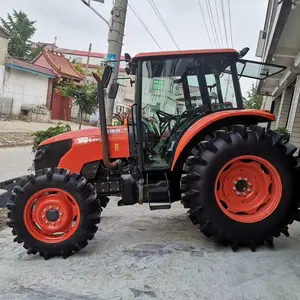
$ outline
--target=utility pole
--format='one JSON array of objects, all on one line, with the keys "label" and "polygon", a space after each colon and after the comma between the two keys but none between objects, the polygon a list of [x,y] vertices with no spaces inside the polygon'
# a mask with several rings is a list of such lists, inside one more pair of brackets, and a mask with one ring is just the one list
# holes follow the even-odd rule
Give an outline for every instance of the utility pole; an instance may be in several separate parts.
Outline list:
[{"label": "utility pole", "polygon": [[87,80],[87,78],[88,73],[90,58],[90,56],[92,48],[92,44],[90,42],[89,47],[87,60],[86,67],[84,81],[85,84]]},{"label": "utility pole", "polygon": [[[109,64],[113,67],[113,71],[110,83],[108,86],[108,91],[112,81],[113,83],[117,77],[118,79],[120,61],[123,43],[127,10],[128,4],[128,0],[115,0],[114,3],[108,36],[108,47],[107,60]],[[106,114],[107,124],[111,124],[112,114],[113,116],[114,103],[115,99],[110,99],[106,96]],[[114,61],[110,63],[109,61]]]},{"label": "utility pole", "polygon": [[[109,90],[111,83],[115,81],[116,78],[118,78],[119,68],[124,36],[126,17],[128,4],[128,0],[113,0],[113,7],[111,13],[111,19],[109,23],[91,4],[91,1],[97,2],[104,3],[104,0],[80,0],[96,14],[109,26],[108,39],[108,50],[106,59],[109,65],[113,66],[113,71],[110,82],[107,89]],[[111,122],[114,106],[114,99],[110,99],[106,96],[106,114],[107,124],[111,124]]]}]

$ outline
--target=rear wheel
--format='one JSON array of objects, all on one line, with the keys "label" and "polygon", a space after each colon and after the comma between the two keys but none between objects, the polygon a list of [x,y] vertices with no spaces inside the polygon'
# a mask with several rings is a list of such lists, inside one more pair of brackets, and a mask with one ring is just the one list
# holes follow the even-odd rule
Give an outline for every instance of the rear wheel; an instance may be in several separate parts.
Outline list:
[{"label": "rear wheel", "polygon": [[98,228],[96,224],[100,222],[101,207],[94,186],[87,183],[86,179],[77,173],[70,176],[68,171],[57,168],[53,171],[48,169],[38,171],[36,176],[31,175],[18,186],[14,188],[10,202],[7,206],[9,210],[8,216],[9,220],[8,225],[13,228],[12,232],[16,237],[15,242],[22,243],[28,254],[36,254],[38,253],[46,259],[55,256],[62,256],[66,258],[74,252],[82,249],[88,245],[88,240],[92,240]]},{"label": "rear wheel", "polygon": [[202,232],[208,237],[213,236],[215,240],[223,244],[230,245],[236,250],[240,245],[248,245],[254,250],[256,246],[265,242],[273,244],[273,237],[277,237],[282,233],[288,235],[287,227],[297,209],[297,198],[295,194],[295,177],[293,171],[295,164],[294,154],[297,148],[283,140],[284,136],[272,131],[266,133],[264,129],[258,126],[251,126],[247,128],[241,125],[235,125],[229,130],[220,130],[214,133],[214,137],[207,142],[202,142],[192,150],[191,156],[186,161],[181,181],[182,199],[184,206],[190,208],[189,215],[194,224],[199,224]]}]

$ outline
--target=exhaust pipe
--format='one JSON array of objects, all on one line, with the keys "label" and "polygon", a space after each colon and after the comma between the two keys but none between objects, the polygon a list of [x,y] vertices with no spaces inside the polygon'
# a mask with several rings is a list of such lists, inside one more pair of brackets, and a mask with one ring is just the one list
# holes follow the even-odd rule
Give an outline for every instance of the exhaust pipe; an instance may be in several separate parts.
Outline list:
[{"label": "exhaust pipe", "polygon": [[101,131],[102,142],[103,158],[103,162],[106,168],[113,170],[115,169],[120,165],[121,161],[119,160],[112,162],[109,159],[109,151],[108,142],[107,125],[105,111],[105,105],[104,86],[103,82],[100,78],[96,73],[93,73],[93,76],[97,82],[97,96],[99,104],[99,112]]}]

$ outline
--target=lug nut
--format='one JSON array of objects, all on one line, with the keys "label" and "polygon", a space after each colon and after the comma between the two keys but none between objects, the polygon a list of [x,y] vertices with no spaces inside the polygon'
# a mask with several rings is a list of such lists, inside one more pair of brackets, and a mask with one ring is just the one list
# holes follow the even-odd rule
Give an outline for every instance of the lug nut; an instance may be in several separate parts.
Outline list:
[{"label": "lug nut", "polygon": [[53,209],[53,206],[51,204],[50,209]]},{"label": "lug nut", "polygon": [[247,193],[243,192],[243,195],[246,196],[246,194]]},{"label": "lug nut", "polygon": [[237,181],[234,181],[234,184],[237,184]]},{"label": "lug nut", "polygon": [[45,217],[45,215],[42,215],[43,220]]},{"label": "lug nut", "polygon": [[58,215],[62,216],[64,214],[61,213]]},{"label": "lug nut", "polygon": [[245,181],[248,181],[248,178],[244,178]]},{"label": "lug nut", "polygon": [[56,221],[61,222],[61,220],[59,219]]},{"label": "lug nut", "polygon": [[233,190],[236,190],[236,187],[233,187]]},{"label": "lug nut", "polygon": [[46,224],[50,223],[48,222],[50,221],[46,221]]},{"label": "lug nut", "polygon": [[240,192],[236,192],[237,195],[240,195]]},{"label": "lug nut", "polygon": [[248,191],[251,192],[251,190],[252,189],[248,188]]},{"label": "lug nut", "polygon": [[48,210],[45,208],[44,211],[45,212]]},{"label": "lug nut", "polygon": [[55,226],[55,222],[53,222],[52,225]]},{"label": "lug nut", "polygon": [[251,186],[253,184],[250,182],[249,181],[248,186]]},{"label": "lug nut", "polygon": [[240,177],[237,179],[242,180],[242,178]]}]

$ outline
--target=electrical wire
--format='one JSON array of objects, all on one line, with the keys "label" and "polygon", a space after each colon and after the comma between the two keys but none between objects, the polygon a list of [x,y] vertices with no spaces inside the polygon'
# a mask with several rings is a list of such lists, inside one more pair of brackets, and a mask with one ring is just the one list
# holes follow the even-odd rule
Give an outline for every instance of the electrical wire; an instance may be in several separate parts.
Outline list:
[{"label": "electrical wire", "polygon": [[219,31],[220,41],[222,46],[224,45],[223,42],[222,32],[220,24],[219,12],[216,0],[214,0],[215,10],[216,11],[217,23]]},{"label": "electrical wire", "polygon": [[201,12],[205,27],[209,41],[212,48],[213,48],[212,40],[207,26],[203,10],[200,0],[198,0],[199,7]]},{"label": "electrical wire", "polygon": [[169,36],[177,48],[179,51],[180,49],[175,39],[170,30],[161,14],[154,1],[155,0],[148,0],[149,3],[156,14],[160,21],[164,27]]},{"label": "electrical wire", "polygon": [[223,21],[224,28],[225,34],[226,43],[227,47],[229,47],[228,40],[228,38],[226,24],[225,12],[224,7],[224,2],[225,1],[221,0],[221,6]]},{"label": "electrical wire", "polygon": [[211,2],[210,4],[209,0],[206,0],[206,5],[208,13],[209,20],[211,25],[213,35],[216,45],[220,48],[219,38],[218,37],[216,29],[214,20],[212,11],[211,6]]},{"label": "electrical wire", "polygon": [[152,34],[147,26],[144,22],[141,17],[138,13],[136,9],[132,3],[128,3],[128,5],[138,19],[148,33],[159,48],[162,52],[163,50],[155,38]]},{"label": "electrical wire", "polygon": [[232,22],[231,13],[231,9],[230,0],[228,0],[228,4],[229,16],[230,32],[231,46],[233,49],[233,41],[232,26]]}]

